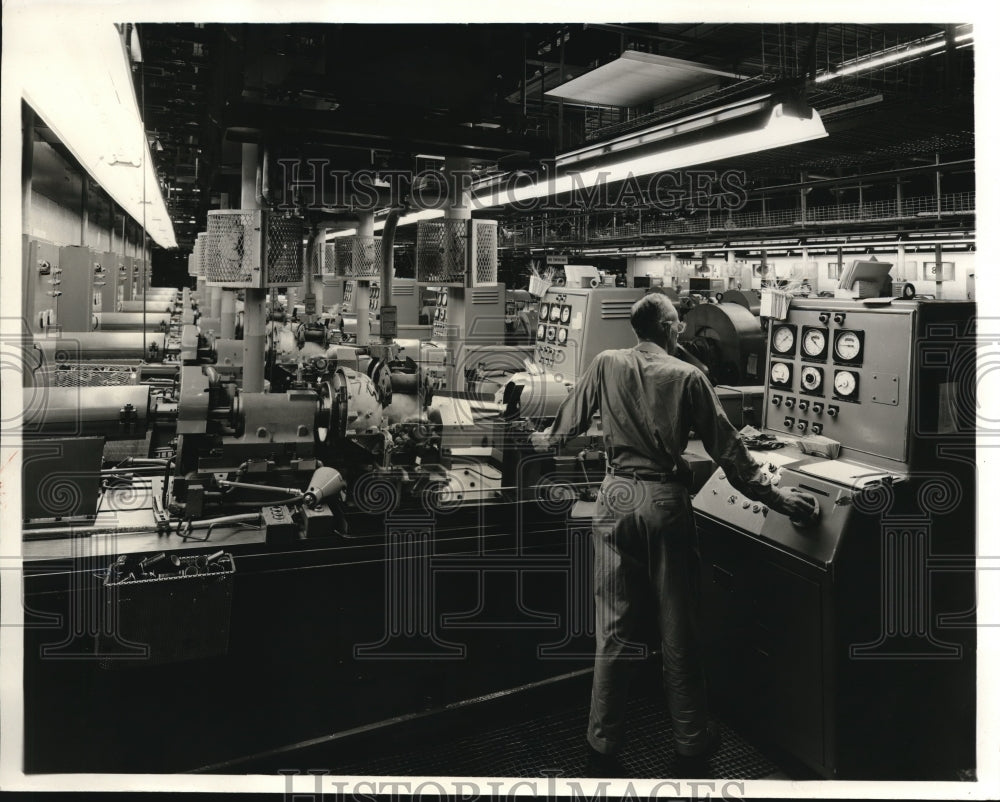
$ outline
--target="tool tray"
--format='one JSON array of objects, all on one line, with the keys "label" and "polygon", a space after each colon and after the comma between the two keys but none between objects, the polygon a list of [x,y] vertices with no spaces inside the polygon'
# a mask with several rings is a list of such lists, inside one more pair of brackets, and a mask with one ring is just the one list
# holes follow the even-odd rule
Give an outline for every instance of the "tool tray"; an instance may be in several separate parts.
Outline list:
[{"label": "tool tray", "polygon": [[118,575],[115,563],[108,567],[103,584],[105,617],[97,645],[101,667],[118,669],[180,662],[225,655],[228,651],[235,565],[232,554],[225,553],[197,573],[184,574],[184,570],[199,569],[200,555],[181,557],[175,571],[164,575],[137,578]]}]

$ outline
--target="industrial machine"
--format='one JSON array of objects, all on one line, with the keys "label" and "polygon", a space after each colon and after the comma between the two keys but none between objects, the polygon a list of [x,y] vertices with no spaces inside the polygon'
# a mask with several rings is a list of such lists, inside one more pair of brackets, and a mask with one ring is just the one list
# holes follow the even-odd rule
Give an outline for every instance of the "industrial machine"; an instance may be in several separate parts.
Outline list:
[{"label": "industrial machine", "polygon": [[763,471],[818,498],[820,512],[814,521],[792,521],[739,494],[718,470],[694,499],[702,564],[702,601],[711,683],[722,709],[824,776],[858,780],[887,775],[895,779],[941,778],[974,764],[975,605],[975,481],[974,306],[966,302],[794,300],[786,319],[770,321],[767,333],[767,401],[762,431],[786,447],[760,455]]},{"label": "industrial machine", "polygon": [[704,370],[715,385],[735,386],[764,384],[764,339],[759,318],[746,306],[734,303],[700,303],[690,308],[684,317],[685,329],[678,338],[690,359]]}]

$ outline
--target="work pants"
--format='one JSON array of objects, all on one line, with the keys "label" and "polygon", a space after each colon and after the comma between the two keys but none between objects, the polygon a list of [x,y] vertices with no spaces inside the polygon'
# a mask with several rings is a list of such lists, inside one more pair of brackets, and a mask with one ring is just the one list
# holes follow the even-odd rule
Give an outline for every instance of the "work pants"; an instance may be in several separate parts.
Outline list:
[{"label": "work pants", "polygon": [[688,753],[699,751],[707,742],[707,703],[704,679],[696,643],[693,589],[696,577],[692,575],[694,536],[694,521],[688,489],[680,483],[653,482],[608,475],[600,488],[593,521],[593,541],[595,553],[596,654],[588,732],[589,745],[602,754],[614,754],[624,741],[626,700],[630,674],[645,652],[640,633],[647,600],[652,599],[659,630],[664,684],[676,745],[680,751]]}]

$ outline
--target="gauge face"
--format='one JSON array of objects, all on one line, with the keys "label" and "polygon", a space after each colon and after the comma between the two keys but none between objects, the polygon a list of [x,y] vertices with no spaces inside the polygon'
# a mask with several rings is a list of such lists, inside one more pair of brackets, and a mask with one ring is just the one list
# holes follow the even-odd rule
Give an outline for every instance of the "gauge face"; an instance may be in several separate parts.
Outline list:
[{"label": "gauge face", "polygon": [[544,339],[546,332],[546,326],[543,324],[538,324],[536,331],[536,339],[540,340]]},{"label": "gauge face", "polygon": [[806,367],[802,369],[801,380],[801,384],[804,389],[812,391],[818,389],[822,384],[822,372],[818,369],[814,367]]},{"label": "gauge face", "polygon": [[846,361],[854,361],[858,359],[861,352],[861,340],[858,334],[852,331],[844,331],[836,337],[834,348],[837,358]]},{"label": "gauge face", "polygon": [[549,308],[549,303],[541,303],[539,307],[539,319],[543,321],[548,320]]},{"label": "gauge face", "polygon": [[855,395],[857,388],[857,382],[856,375],[849,371],[839,371],[835,374],[834,381],[834,389],[837,395],[844,397],[849,397]]},{"label": "gauge face", "polygon": [[820,356],[825,352],[827,343],[826,333],[819,329],[808,329],[803,332],[802,348],[803,354],[807,356],[814,357]]},{"label": "gauge face", "polygon": [[570,305],[566,305],[562,307],[560,317],[560,321],[564,324],[569,324],[572,310]]},{"label": "gauge face", "polygon": [[775,329],[772,336],[772,346],[775,351],[781,353],[786,353],[790,352],[794,345],[795,337],[794,331],[787,326],[780,326]]},{"label": "gauge face", "polygon": [[562,345],[565,345],[568,339],[568,329],[560,327],[558,331],[557,342]]},{"label": "gauge face", "polygon": [[439,301],[439,303],[442,307],[446,307],[448,303],[448,292],[442,292]]},{"label": "gauge face", "polygon": [[438,307],[435,311],[435,317],[438,321],[444,319],[444,308]]},{"label": "gauge face", "polygon": [[551,325],[547,327],[547,341],[554,342],[556,338],[556,327]]},{"label": "gauge face", "polygon": [[791,373],[789,367],[786,363],[778,362],[772,363],[770,374],[772,382],[779,385],[786,385],[790,382]]}]

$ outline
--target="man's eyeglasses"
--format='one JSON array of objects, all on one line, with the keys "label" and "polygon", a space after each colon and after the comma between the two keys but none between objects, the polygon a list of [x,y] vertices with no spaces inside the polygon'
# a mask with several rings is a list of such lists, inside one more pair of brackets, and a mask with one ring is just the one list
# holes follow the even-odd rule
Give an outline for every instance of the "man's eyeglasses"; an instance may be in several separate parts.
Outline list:
[{"label": "man's eyeglasses", "polygon": [[686,328],[686,323],[682,321],[671,321],[670,324],[674,331],[678,334],[680,334],[684,332]]}]

